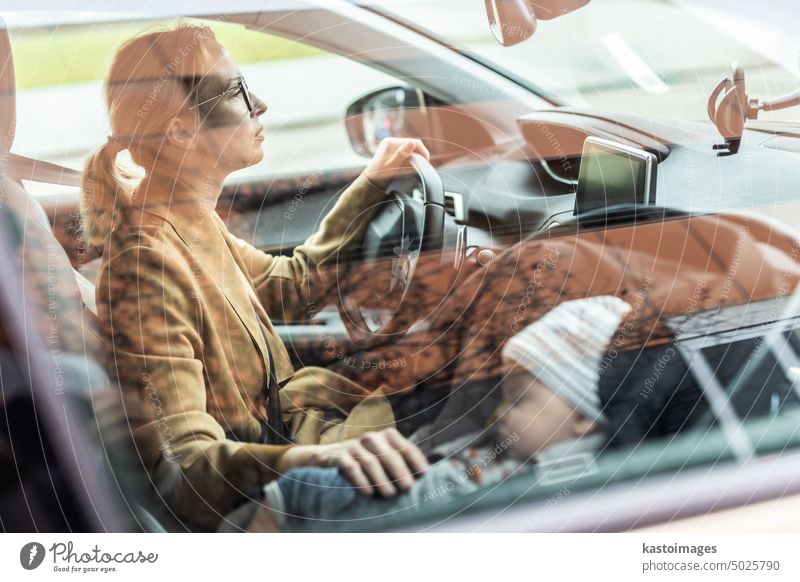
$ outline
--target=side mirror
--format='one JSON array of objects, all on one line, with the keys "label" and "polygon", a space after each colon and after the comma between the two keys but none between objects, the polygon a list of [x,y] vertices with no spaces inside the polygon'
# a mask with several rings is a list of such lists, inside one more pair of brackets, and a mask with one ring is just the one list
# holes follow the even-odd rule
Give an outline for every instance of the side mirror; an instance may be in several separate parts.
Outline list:
[{"label": "side mirror", "polygon": [[380,141],[387,137],[417,137],[430,135],[424,94],[419,90],[406,86],[398,86],[379,90],[362,97],[348,107],[346,114],[346,126],[349,138],[354,149],[360,155],[371,157],[375,152]]},{"label": "side mirror", "polygon": [[531,37],[536,30],[538,20],[550,20],[571,12],[588,4],[592,0],[484,0],[490,29],[496,40],[503,46],[512,46],[520,43]]}]

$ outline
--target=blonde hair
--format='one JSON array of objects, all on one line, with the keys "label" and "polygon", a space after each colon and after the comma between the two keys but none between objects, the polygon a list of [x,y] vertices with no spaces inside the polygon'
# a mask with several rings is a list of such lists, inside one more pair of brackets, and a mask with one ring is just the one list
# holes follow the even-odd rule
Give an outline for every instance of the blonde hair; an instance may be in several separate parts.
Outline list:
[{"label": "blonde hair", "polygon": [[[81,190],[81,224],[84,237],[89,244],[101,245],[118,221],[121,210],[130,202],[132,193],[145,172],[152,168],[170,123],[188,104],[192,87],[186,80],[200,78],[213,66],[210,44],[217,42],[213,31],[206,26],[181,24],[174,28],[151,32],[130,39],[117,50],[104,83],[104,98],[112,132],[105,144],[86,159]],[[119,162],[117,154],[127,149],[136,167]]]}]

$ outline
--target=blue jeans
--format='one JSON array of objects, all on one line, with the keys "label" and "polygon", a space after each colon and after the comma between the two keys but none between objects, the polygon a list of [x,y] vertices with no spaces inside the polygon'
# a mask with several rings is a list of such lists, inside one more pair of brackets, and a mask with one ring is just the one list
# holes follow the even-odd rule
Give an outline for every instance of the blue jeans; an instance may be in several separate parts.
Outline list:
[{"label": "blue jeans", "polygon": [[365,526],[373,519],[404,512],[419,512],[427,502],[441,503],[454,497],[477,490],[478,486],[469,479],[459,464],[445,460],[431,466],[425,474],[419,478],[410,490],[388,498],[363,496],[336,468],[303,467],[292,469],[280,478],[264,487],[265,501],[272,509],[283,531],[295,531],[318,528],[327,530],[341,528],[356,521]]}]

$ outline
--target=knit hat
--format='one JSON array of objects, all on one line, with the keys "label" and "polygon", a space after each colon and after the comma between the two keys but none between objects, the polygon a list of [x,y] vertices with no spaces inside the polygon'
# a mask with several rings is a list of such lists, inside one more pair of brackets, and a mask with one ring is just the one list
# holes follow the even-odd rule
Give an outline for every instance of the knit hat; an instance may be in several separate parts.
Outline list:
[{"label": "knit hat", "polygon": [[615,296],[599,296],[564,302],[508,340],[503,349],[502,356],[505,362],[519,364],[554,393],[591,420],[602,424],[604,419],[598,390],[601,363],[607,347],[625,315],[632,309],[629,304]]}]

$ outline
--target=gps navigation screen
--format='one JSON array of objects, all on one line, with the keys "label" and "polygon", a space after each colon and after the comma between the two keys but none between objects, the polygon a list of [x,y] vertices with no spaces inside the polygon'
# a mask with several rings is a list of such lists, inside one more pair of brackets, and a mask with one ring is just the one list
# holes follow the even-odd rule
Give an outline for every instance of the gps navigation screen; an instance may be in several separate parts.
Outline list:
[{"label": "gps navigation screen", "polygon": [[639,150],[604,140],[589,138],[585,142],[579,175],[575,213],[579,214],[619,205],[630,205],[643,204],[651,201],[652,181],[654,166],[652,154]]}]

